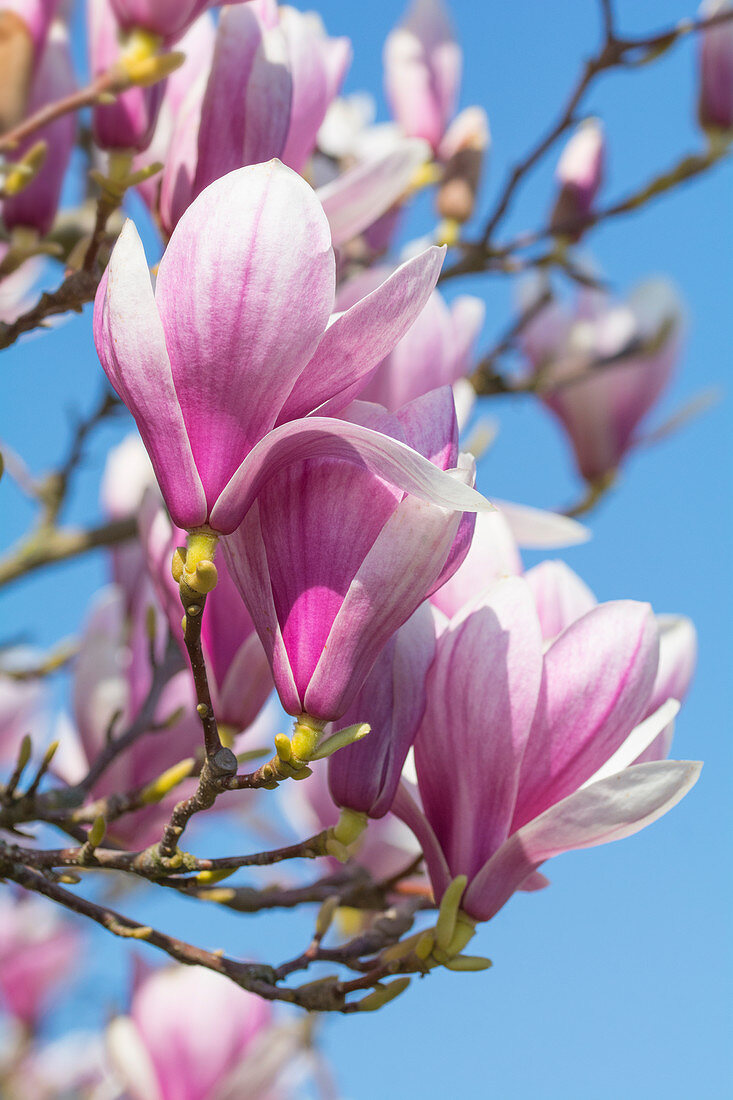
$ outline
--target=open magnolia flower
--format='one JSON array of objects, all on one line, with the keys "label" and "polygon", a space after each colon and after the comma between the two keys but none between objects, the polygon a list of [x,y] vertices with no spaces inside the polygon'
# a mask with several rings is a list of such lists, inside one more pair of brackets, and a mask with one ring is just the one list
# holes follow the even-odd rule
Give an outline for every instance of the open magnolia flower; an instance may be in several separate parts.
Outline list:
[{"label": "open magnolia flower", "polygon": [[[659,645],[657,625],[649,606],[626,600],[599,605],[568,626],[544,653],[542,634],[530,586],[519,577],[498,581],[444,625],[428,679],[426,711],[415,743],[415,759],[424,816],[402,787],[393,809],[412,827],[421,842],[436,897],[440,899],[453,878],[464,874],[469,882],[461,906],[473,920],[489,920],[517,889],[541,886],[547,881],[534,873],[545,860],[565,851],[597,845],[633,834],[672,808],[696,782],[701,764],[649,759],[648,753],[677,711],[677,702],[666,703],[648,717],[659,682]],[[663,678],[667,689],[673,685],[668,666]]]},{"label": "open magnolia flower", "polygon": [[160,264],[154,291],[140,239],[131,221],[122,231],[96,298],[94,316],[95,341],[105,372],[137,422],[173,521],[186,531],[206,526],[223,535],[236,530],[262,485],[297,457],[350,457],[419,498],[449,508],[472,512],[488,506],[472,488],[448,476],[404,443],[360,424],[333,418],[350,398],[354,383],[365,376],[392,350],[425,305],[439,274],[444,250],[432,247],[405,264],[368,296],[334,318],[335,264],[327,217],[311,188],[296,174],[276,161],[237,170],[210,185],[187,210],[175,230]]}]

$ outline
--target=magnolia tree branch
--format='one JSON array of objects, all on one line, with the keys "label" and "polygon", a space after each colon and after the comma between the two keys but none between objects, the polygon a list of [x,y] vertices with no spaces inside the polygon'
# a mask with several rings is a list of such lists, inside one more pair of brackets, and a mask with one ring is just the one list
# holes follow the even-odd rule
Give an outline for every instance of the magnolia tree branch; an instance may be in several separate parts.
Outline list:
[{"label": "magnolia tree branch", "polygon": [[34,306],[13,321],[0,323],[0,350],[9,347],[24,334],[44,325],[47,319],[70,311],[81,312],[83,307],[94,300],[101,275],[84,270],[71,272],[56,290],[44,293]]},{"label": "magnolia tree branch", "polygon": [[9,551],[0,561],[0,588],[43,567],[76,558],[95,549],[112,547],[133,539],[137,533],[137,521],[135,516],[123,519],[111,521],[89,529],[53,528],[36,532],[24,539]]}]

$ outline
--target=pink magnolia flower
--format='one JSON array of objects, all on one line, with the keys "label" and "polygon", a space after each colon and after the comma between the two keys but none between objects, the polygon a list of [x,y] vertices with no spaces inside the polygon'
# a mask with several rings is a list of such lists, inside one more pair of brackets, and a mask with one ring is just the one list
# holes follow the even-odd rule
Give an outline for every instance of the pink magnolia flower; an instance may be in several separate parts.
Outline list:
[{"label": "pink magnolia flower", "polygon": [[[169,45],[177,41],[206,10],[220,5],[224,0],[109,0],[119,25],[126,31],[137,29],[145,30],[161,38]],[[245,0],[227,0],[231,4],[241,3]]]},{"label": "pink magnolia flower", "polygon": [[456,41],[446,12],[441,0],[413,0],[408,16],[403,23],[390,33],[385,43],[384,56],[386,93],[394,116],[408,136],[423,138],[436,150],[455,111],[460,83],[462,63],[462,53]]},{"label": "pink magnolia flower", "polygon": [[[506,578],[461,611],[438,638],[436,658],[428,678],[428,704],[414,749],[424,816],[401,788],[394,809],[414,829],[422,844],[437,899],[455,875],[467,874],[469,881],[461,906],[475,920],[489,920],[547,859],[565,851],[592,846],[633,834],[662,815],[680,800],[697,779],[701,765],[687,762],[653,762],[630,766],[622,751],[650,704],[658,666],[658,634],[650,607],[626,600],[598,606],[567,628],[543,655],[540,627],[530,587],[520,578]],[[446,767],[447,756],[458,763]]]},{"label": "pink magnolia flower", "polygon": [[[320,721],[342,718],[389,638],[458,566],[469,545],[474,517],[415,498],[352,459],[300,457],[274,475],[259,493],[240,528],[224,542],[227,562],[270,659],[276,686],[285,710],[294,717],[305,713]],[[449,388],[427,394],[392,416],[378,406],[353,403],[349,415],[407,442],[464,485],[474,479],[473,460],[458,454],[455,414]]]},{"label": "pink magnolia flower", "polygon": [[[100,490],[100,501],[105,512],[112,520],[128,519],[138,514],[147,490],[156,487],[155,475],[144,447],[137,433],[131,433],[123,441],[108,452]],[[121,587],[125,594],[128,605],[132,605],[137,596],[140,576],[145,567],[145,557],[139,540],[135,539],[112,548],[110,552],[111,574],[113,582]]]},{"label": "pink magnolia flower", "polygon": [[612,473],[638,441],[637,427],[667,386],[679,355],[682,332],[682,308],[675,290],[663,279],[653,279],[639,285],[625,303],[616,304],[601,292],[581,292],[573,312],[553,301],[526,328],[523,338],[523,350],[537,371],[541,371],[542,400],[562,422],[574,450],[581,475],[592,483]]},{"label": "pink magnolia flower", "polygon": [[[360,399],[374,402],[394,411],[413,399],[443,385],[450,385],[467,375],[473,350],[484,320],[485,306],[480,299],[466,295],[458,297],[449,307],[437,289],[431,295],[415,322],[389,355],[377,367],[358,393]],[[349,280],[339,288],[336,301],[337,309],[345,310],[376,288],[390,273],[390,268],[375,267]]]},{"label": "pink magnolia flower", "polygon": [[[44,237],[51,229],[59,203],[63,182],[70,159],[76,135],[76,116],[71,112],[37,131],[13,151],[13,159],[19,159],[39,140],[45,141],[47,148],[44,162],[35,178],[16,195],[2,201],[2,217],[8,231],[20,226],[33,228]],[[56,22],[48,35],[30,88],[26,113],[32,113],[71,93],[76,85],[67,32],[61,23]]]},{"label": "pink magnolia flower", "polygon": [[[215,1096],[255,1100],[273,1098],[281,1066],[271,1064],[263,1042],[272,1032],[272,1009],[266,1001],[241,989],[226,978],[202,967],[182,967],[153,971],[138,987],[133,997],[129,1016],[117,1017],[108,1028],[107,1040],[110,1059],[129,1100],[208,1100]],[[235,1079],[239,1085],[232,1091]]]},{"label": "pink magnolia flower", "polygon": [[1,12],[6,19],[11,16],[15,17],[24,27],[31,41],[36,58],[40,57],[49,30],[59,5],[59,0],[3,0]]},{"label": "pink magnolia flower", "polygon": [[590,215],[596,195],[603,181],[605,154],[605,141],[602,123],[598,119],[590,118],[581,123],[564,148],[557,166],[555,176],[558,187],[558,193],[550,219],[551,228],[574,240],[580,239],[583,229],[582,224],[572,229],[575,222],[581,222]]},{"label": "pink magnolia flower", "polygon": [[329,760],[329,788],[336,805],[367,814],[370,818],[382,818],[391,809],[405,761],[424,713],[426,697],[426,677],[435,653],[435,626],[429,603],[423,603],[387,643],[349,709],[337,725],[343,727],[359,722],[368,722],[371,730],[367,738],[339,750]]},{"label": "pink magnolia flower", "polygon": [[[146,623],[148,606],[155,606],[148,589],[130,610],[122,590],[112,585],[101,592],[88,619],[74,667],[73,702],[74,726],[62,725],[61,743],[55,761],[56,773],[72,785],[80,780],[105,746],[110,728],[122,733],[140,713],[151,685],[150,646]],[[166,724],[178,713],[177,721],[163,731],[151,731],[138,738],[130,748],[118,756],[93,787],[92,798],[139,789],[184,758],[194,755],[202,740],[190,673],[182,669],[166,684],[150,723]],[[110,835],[140,848],[159,839],[161,826],[180,794],[178,790],[161,803],[150,805],[109,825]]]},{"label": "pink magnolia flower", "polygon": [[[701,125],[706,131],[728,133],[733,130],[733,20],[727,20],[701,34],[699,38],[699,70],[698,117]],[[702,18],[708,18],[730,10],[730,0],[704,0],[698,12]]]},{"label": "pink magnolia flower", "polygon": [[31,1029],[36,1025],[54,989],[63,980],[69,978],[77,965],[81,941],[76,931],[59,918],[59,913],[53,906],[37,898],[19,898],[4,888],[0,896],[0,1003],[20,1022]]},{"label": "pink magnolia flower", "polygon": [[132,222],[125,225],[97,294],[94,317],[95,342],[106,374],[136,419],[173,522],[186,531],[206,525],[222,535],[236,530],[258,492],[272,476],[295,459],[325,455],[353,457],[410,492],[444,506],[476,511],[485,504],[471,488],[447,476],[403,443],[359,424],[334,419],[356,383],[390,352],[419,314],[437,280],[444,250],[432,248],[402,266],[374,292],[329,322],[334,300],[335,265],[326,215],[310,187],[295,173],[275,161],[234,171],[207,188],[183,215],[161,260],[154,292],[142,246]]},{"label": "pink magnolia flower", "polygon": [[[253,723],[273,690],[273,681],[267,656],[249,614],[240,597],[225,560],[218,561],[217,587],[209,594],[201,629],[202,644],[206,658],[215,713],[220,725],[231,727],[234,732],[243,731]],[[140,511],[140,531],[146,562],[159,602],[167,617],[170,631],[185,653],[181,623],[183,612],[178,585],[171,575],[171,561],[175,548],[185,544],[185,532],[173,527],[156,493],[148,493]]]},{"label": "pink magnolia flower", "polygon": [[205,186],[232,170],[276,157],[300,172],[313,150],[327,107],[338,92],[351,56],[349,39],[329,39],[316,13],[301,13],[291,8],[279,8],[273,0],[254,0],[245,7],[225,9],[218,25],[214,53],[208,68],[194,81],[178,115],[161,188],[161,221],[169,234],[185,210]]},{"label": "pink magnolia flower", "polygon": [[[95,105],[92,113],[94,142],[101,150],[139,152],[146,149],[152,138],[164,92],[165,82],[159,82],[147,87],[135,86],[116,96],[113,103]],[[92,77],[96,78],[106,72],[120,60],[123,45],[120,40],[120,29],[112,6],[113,0],[90,0],[87,12],[89,61]]]}]

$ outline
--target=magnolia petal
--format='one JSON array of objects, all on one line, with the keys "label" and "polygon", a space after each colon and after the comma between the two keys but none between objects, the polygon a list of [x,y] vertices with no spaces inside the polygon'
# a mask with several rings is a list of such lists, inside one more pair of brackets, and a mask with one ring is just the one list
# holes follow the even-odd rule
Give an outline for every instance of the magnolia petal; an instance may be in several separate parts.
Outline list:
[{"label": "magnolia petal", "polygon": [[530,549],[553,549],[580,544],[588,540],[591,536],[589,529],[573,519],[559,514],[523,505],[502,501],[494,499],[494,503],[501,509],[510,527],[519,546]]},{"label": "magnolia petal", "polygon": [[273,680],[267,655],[257,634],[253,633],[237,650],[218,694],[219,710],[221,720],[235,726],[240,730],[246,730],[255,720],[273,690]]},{"label": "magnolia petal", "polygon": [[314,355],[298,379],[280,414],[279,423],[294,419],[316,409],[322,415],[336,413],[349,400],[348,395],[340,401],[339,396],[353,387],[354,383],[361,379],[366,380],[369,374],[395,346],[413,324],[423,308],[437,282],[446,249],[433,246],[401,266],[375,290],[336,318],[326,331]]},{"label": "magnolia petal", "polygon": [[512,832],[579,788],[617,750],[646,711],[658,664],[658,631],[649,605],[630,601],[617,601],[599,605],[572,625],[549,647],[544,659],[543,684],[524,760]]},{"label": "magnolia petal", "polygon": [[597,602],[592,592],[578,576],[564,562],[549,560],[541,563],[526,572],[526,578],[533,592],[542,628],[544,638],[549,640],[554,638],[575,621],[592,609]]},{"label": "magnolia petal", "polygon": [[199,526],[206,522],[207,512],[204,490],[196,467],[174,383],[163,325],[157,309],[142,243],[133,223],[128,220],[122,230],[97,293],[94,310],[94,339],[102,365],[111,383],[134,417],[153,465],[162,492],[175,523],[184,528]]},{"label": "magnolia petal", "polygon": [[222,492],[211,514],[211,525],[223,534],[231,533],[239,524],[261,488],[274,473],[288,464],[314,457],[334,457],[362,463],[375,474],[424,501],[452,510],[477,512],[492,508],[483,497],[456,477],[437,468],[407,445],[371,429],[346,421],[314,416],[282,425],[270,432],[253,449]]},{"label": "magnolia petal", "polygon": [[275,608],[270,578],[269,565],[260,523],[259,508],[256,501],[249,510],[243,522],[234,535],[223,540],[223,549],[226,563],[252,618],[271,666],[276,687],[283,706],[287,713],[297,717],[304,709],[296,687]]},{"label": "magnolia petal", "polygon": [[188,208],[177,226],[160,265],[155,297],[164,326],[176,390],[210,509],[252,446],[270,430],[294,382],[313,353],[327,325],[334,294],[334,259],[325,215],[308,184],[278,161],[242,168],[214,182]]},{"label": "magnolia petal", "polygon": [[415,744],[415,759],[424,812],[439,840],[452,875],[477,873],[484,862],[505,841],[513,814],[522,760],[535,709],[542,673],[542,639],[531,593],[523,579],[512,577],[499,581],[465,609],[438,638],[436,657],[428,679],[428,704]]},{"label": "magnolia petal", "polygon": [[408,790],[404,781],[399,784],[392,807],[392,813],[407,825],[417,839],[423,852],[436,902],[440,900],[452,877],[440,845],[431,826]]},{"label": "magnolia petal", "polygon": [[291,76],[287,61],[287,46],[280,28],[267,28],[254,3],[236,7],[225,7],[220,18],[214,57],[201,111],[201,122],[198,139],[198,161],[195,192],[198,193],[215,180],[244,165],[254,165],[282,155],[288,134],[292,92]]},{"label": "magnolia petal", "polygon": [[595,782],[613,775],[634,763],[649,747],[674,719],[679,711],[680,703],[674,699],[669,699],[655,712],[636,726],[623,743],[601,768],[581,786],[580,790]]},{"label": "magnolia petal", "polygon": [[405,196],[418,169],[429,159],[430,149],[424,141],[404,138],[396,148],[381,156],[368,161],[344,173],[332,182],[318,189],[317,194],[329,219],[334,247],[338,247],[347,243],[368,227]]},{"label": "magnolia petal", "polygon": [[461,517],[460,512],[445,509],[408,495],[402,501],[385,524],[361,565],[336,615],[325,647],[313,674],[304,699],[306,711],[320,718],[338,718],[344,713],[387,641],[423,601],[441,571],[450,551]]},{"label": "magnolia petal", "polygon": [[431,596],[431,602],[446,615],[452,617],[501,577],[522,574],[522,565],[516,543],[502,511],[498,509],[477,515],[474,535],[466,557],[454,575]]},{"label": "magnolia petal", "polygon": [[632,835],[656,820],[677,804],[697,781],[702,767],[700,762],[666,761],[637,765],[576,792],[555,805],[511,836],[498,852],[488,861],[470,884],[462,902],[465,911],[478,920],[489,920],[506,902],[527,877],[549,858],[567,851],[591,847]]}]

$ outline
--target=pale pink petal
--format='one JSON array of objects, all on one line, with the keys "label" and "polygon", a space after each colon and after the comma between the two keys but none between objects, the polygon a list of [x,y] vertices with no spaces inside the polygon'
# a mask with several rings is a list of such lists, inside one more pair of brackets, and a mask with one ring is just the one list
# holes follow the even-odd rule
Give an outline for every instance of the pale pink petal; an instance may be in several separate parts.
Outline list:
[{"label": "pale pink petal", "polygon": [[541,624],[544,638],[551,641],[572,623],[592,609],[597,602],[593,594],[581,579],[564,562],[557,560],[547,560],[529,570],[526,574],[526,578],[532,590]]},{"label": "pale pink petal", "polygon": [[199,526],[206,521],[207,512],[205,495],[196,467],[173,380],[163,327],[156,303],[141,241],[133,223],[128,221],[121,232],[96,297],[94,313],[94,335],[97,351],[108,378],[134,416],[174,521],[181,527]]},{"label": "pale pink petal", "polygon": [[541,635],[531,593],[521,578],[508,578],[498,582],[460,614],[438,638],[436,658],[428,679],[428,705],[415,744],[415,756],[421,797],[425,813],[438,838],[452,875],[463,873],[473,876],[506,838],[513,813],[522,760],[535,709],[542,671]]},{"label": "pale pink petal", "polygon": [[328,218],[335,248],[344,245],[369,227],[406,195],[416,172],[429,158],[429,148],[422,140],[404,139],[393,149],[382,155],[369,160],[346,172],[332,182],[318,189],[317,193]]},{"label": "pale pink petal", "polygon": [[495,499],[494,503],[503,513],[519,546],[529,549],[554,549],[581,544],[591,537],[589,529],[573,519],[556,513]]},{"label": "pale pink petal", "polygon": [[413,325],[427,302],[439,276],[445,254],[445,248],[431,247],[398,268],[381,286],[333,320],[312,358],[298,379],[280,414],[279,423],[294,419],[316,409],[321,414],[334,414],[347,404],[354,386],[364,380]]},{"label": "pale pink petal", "polygon": [[334,457],[361,463],[374,473],[423,501],[459,511],[484,511],[491,507],[483,497],[462,481],[440,470],[405,444],[361,425],[321,416],[305,418],[276,428],[260,441],[234,475],[220,496],[211,516],[211,524],[225,535],[235,529],[262,487],[274,473],[293,462],[315,457]]},{"label": "pale pink petal", "polygon": [[416,803],[405,782],[399,784],[391,811],[408,826],[418,841],[422,849],[436,901],[440,900],[452,877],[441,847],[429,822]]},{"label": "pale pink petal", "polygon": [[522,566],[515,540],[501,509],[485,512],[477,515],[473,539],[465,559],[454,575],[431,596],[432,603],[450,618],[501,577],[521,574]]},{"label": "pale pink petal", "polygon": [[576,792],[555,805],[514,834],[484,866],[468,887],[462,904],[469,914],[480,920],[489,920],[506,902],[526,878],[545,860],[566,851],[591,847],[629,836],[652,823],[678,803],[697,781],[702,765],[695,762],[670,761],[643,764],[626,769],[616,775]]},{"label": "pale pink petal", "polygon": [[646,712],[658,664],[658,631],[649,605],[628,601],[616,601],[598,606],[570,626],[552,645],[545,655],[542,688],[523,764],[518,798],[512,832],[578,788],[607,761]]},{"label": "pale pink petal", "polygon": [[659,759],[654,757],[646,757],[647,751],[673,722],[680,708],[680,702],[670,698],[655,711],[636,726],[621,745],[598,771],[581,786],[586,787],[593,783],[606,778],[635,763],[639,763],[646,759]]}]

